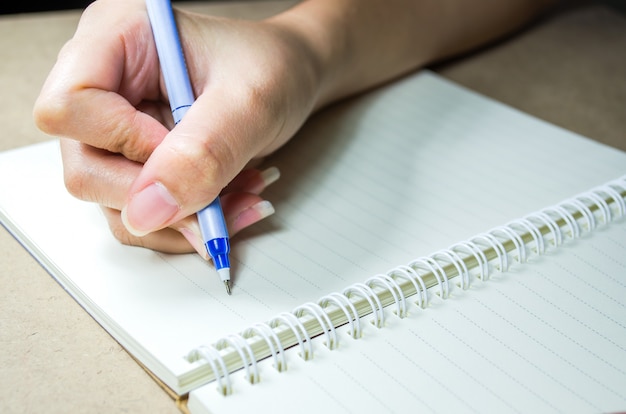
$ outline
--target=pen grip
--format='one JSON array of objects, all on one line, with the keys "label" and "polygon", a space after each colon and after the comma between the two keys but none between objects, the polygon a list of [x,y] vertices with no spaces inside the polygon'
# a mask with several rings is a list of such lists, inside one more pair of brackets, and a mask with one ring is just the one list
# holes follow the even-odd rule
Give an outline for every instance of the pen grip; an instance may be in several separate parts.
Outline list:
[{"label": "pen grip", "polygon": [[205,242],[212,239],[223,238],[228,238],[228,234],[223,213],[219,198],[218,196],[214,201],[197,213],[197,217],[199,222],[201,232]]}]

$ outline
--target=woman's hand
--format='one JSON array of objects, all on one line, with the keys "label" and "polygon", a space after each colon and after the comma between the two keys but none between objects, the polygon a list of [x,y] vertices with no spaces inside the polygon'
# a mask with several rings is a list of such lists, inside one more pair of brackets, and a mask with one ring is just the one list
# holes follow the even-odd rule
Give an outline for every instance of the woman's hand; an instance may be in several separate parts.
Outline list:
[{"label": "woman's hand", "polygon": [[315,61],[304,41],[284,25],[267,22],[236,21],[182,12],[176,14],[189,73],[197,99],[181,122],[174,127],[148,19],[143,1],[98,0],[84,12],[74,37],[63,48],[36,104],[34,114],[37,125],[45,132],[62,137],[62,151],[66,184],[70,192],[79,198],[101,204],[114,234],[123,242],[171,252],[191,251],[190,244],[205,256],[194,213],[206,205],[225,189],[222,202],[231,235],[272,213],[272,206],[258,195],[277,176],[275,169],[265,173],[243,169],[254,159],[269,154],[288,140],[314,109],[317,85]]},{"label": "woman's hand", "polygon": [[240,174],[251,161],[268,154],[286,143],[314,110],[328,103],[392,79],[428,63],[466,51],[522,26],[537,14],[551,5],[555,0],[512,0],[505,2],[490,0],[444,0],[432,2],[417,0],[307,0],[270,19],[255,23],[179,12],[176,16],[192,85],[197,99],[180,123],[174,127],[143,0],[98,0],[90,5],[82,17],[74,38],[63,48],[34,108],[35,122],[45,132],[62,137],[66,184],[75,196],[103,205],[113,231],[121,241],[167,251],[191,251],[181,234],[204,255],[193,214],[214,199],[233,180],[228,193],[224,193],[223,206],[233,233],[271,213],[273,209],[258,194],[277,174],[264,175],[253,171]]}]

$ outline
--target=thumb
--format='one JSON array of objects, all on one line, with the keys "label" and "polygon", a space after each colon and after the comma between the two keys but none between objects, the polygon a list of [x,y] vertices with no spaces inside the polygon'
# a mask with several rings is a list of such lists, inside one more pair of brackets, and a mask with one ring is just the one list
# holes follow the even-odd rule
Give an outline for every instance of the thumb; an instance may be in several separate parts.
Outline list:
[{"label": "thumb", "polygon": [[230,182],[252,157],[255,151],[240,138],[245,135],[241,129],[242,123],[236,110],[216,111],[212,117],[206,107],[202,109],[202,102],[196,100],[183,119],[154,150],[131,187],[126,205],[122,210],[122,220],[128,231],[137,236],[141,236],[166,227],[202,209],[217,197],[222,189]]}]

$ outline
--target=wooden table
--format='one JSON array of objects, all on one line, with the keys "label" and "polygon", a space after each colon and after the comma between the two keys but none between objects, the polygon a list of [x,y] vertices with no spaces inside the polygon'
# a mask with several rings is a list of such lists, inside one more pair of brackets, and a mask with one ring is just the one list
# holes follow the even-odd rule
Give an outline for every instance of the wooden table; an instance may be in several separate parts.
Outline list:
[{"label": "wooden table", "polygon": [[[4,229],[0,231],[0,413],[21,412],[91,412],[178,413],[172,400],[151,378],[37,263]],[[595,4],[562,10],[515,35],[482,50],[432,68],[456,82],[548,121],[626,151],[626,18],[617,10]],[[72,36],[80,15],[79,11],[0,16],[0,89],[2,93],[0,151],[50,139],[34,127],[31,114],[33,102],[63,43]],[[247,3],[197,3],[180,5],[197,11],[230,16],[260,18],[286,8],[290,3],[282,1],[255,1]]]}]

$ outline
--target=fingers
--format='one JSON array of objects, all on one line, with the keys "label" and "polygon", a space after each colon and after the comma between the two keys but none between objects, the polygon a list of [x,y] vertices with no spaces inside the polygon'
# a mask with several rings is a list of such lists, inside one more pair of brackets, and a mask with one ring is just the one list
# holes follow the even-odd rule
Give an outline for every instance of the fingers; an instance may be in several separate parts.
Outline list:
[{"label": "fingers", "polygon": [[201,209],[214,199],[251,159],[281,132],[281,117],[270,104],[260,103],[250,96],[251,91],[243,92],[244,98],[224,89],[204,93],[189,110],[184,118],[165,138],[150,156],[130,190],[130,196],[123,212],[129,231],[137,235],[142,235],[168,226]]},{"label": "fingers", "polygon": [[226,221],[231,237],[247,227],[271,215],[275,212],[273,205],[269,202],[256,195],[248,193],[230,193],[221,197],[221,202],[226,212],[225,217]]},{"label": "fingers", "polygon": [[[172,228],[166,228],[141,236],[137,236],[129,232],[124,224],[119,210],[103,207],[102,209],[109,224],[110,229],[115,238],[124,244],[144,247],[168,253],[187,253],[195,251],[206,260],[210,259],[205,247],[197,220],[194,214],[174,224]],[[226,224],[231,237],[247,227],[273,214],[274,210],[272,204],[255,194],[247,193],[230,193],[222,196],[221,202],[225,211]]]},{"label": "fingers", "polygon": [[222,192],[226,201],[225,214],[233,233],[272,213],[274,209],[257,195],[278,176],[276,171],[238,173],[254,158],[268,154],[290,139],[314,106],[314,81],[293,68],[297,64],[307,66],[298,43],[268,24],[229,21],[179,13],[188,63],[198,98],[181,122],[173,128],[166,94],[161,81],[157,54],[143,0],[101,0],[92,4],[83,15],[75,36],[64,48],[35,105],[34,116],[38,126],[47,133],[67,138],[62,143],[66,184],[72,195],[107,206],[112,228],[123,242],[164,249],[172,232],[159,230],[174,228],[184,235],[172,238],[172,249],[178,251],[181,240],[188,238],[197,249],[196,228],[187,220]]},{"label": "fingers", "polygon": [[63,160],[65,185],[69,192],[76,197],[83,200],[97,203],[101,205],[119,210],[124,205],[127,192],[141,170],[142,164],[130,160],[120,154],[113,153],[93,147],[71,139],[60,139],[61,152]]},{"label": "fingers", "polygon": [[290,33],[265,23],[229,22],[222,20],[204,20],[197,16],[178,14],[190,75],[195,81],[198,97],[185,116],[170,132],[153,151],[130,190],[127,204],[123,209],[124,221],[132,233],[140,235],[166,227],[204,207],[217,196],[251,159],[268,154],[289,140],[311,112],[315,99],[315,79],[300,48],[301,44]]},{"label": "fingers", "polygon": [[[175,223],[171,227],[140,236],[135,235],[128,231],[121,218],[120,210],[125,201],[125,195],[142,168],[142,164],[128,160],[124,156],[89,146],[73,140],[61,139],[61,149],[64,160],[64,177],[68,191],[78,198],[100,204],[113,235],[124,244],[140,246],[170,253],[183,253],[197,251],[205,260],[209,258],[204,247],[197,221],[193,214]],[[273,206],[258,195],[281,176],[277,168],[272,167],[262,171],[255,169],[248,169],[239,174],[224,191],[222,202],[228,229],[231,237],[243,229],[274,213]]]},{"label": "fingers", "polygon": [[[80,199],[100,204],[100,205],[119,210],[123,207],[126,200],[125,195],[132,184],[141,171],[142,164],[129,160],[123,156],[93,147],[71,139],[60,139],[64,170],[64,178],[66,187],[71,194]],[[262,171],[257,169],[247,169],[238,174],[224,190],[223,194],[234,193],[246,193],[258,195],[268,186],[275,182],[280,176],[279,170],[274,166]],[[223,210],[229,211],[228,206]]]},{"label": "fingers", "polygon": [[[159,231],[151,233],[143,237],[137,237],[128,232],[121,220],[120,211],[106,207],[101,207],[104,215],[108,222],[109,227],[112,234],[117,240],[123,244],[148,248],[168,253],[178,254],[179,253],[188,253],[196,250],[184,236],[182,232],[169,228],[163,229]],[[208,256],[205,252],[199,251],[204,258],[208,260]],[[196,238],[191,238],[194,243]]]},{"label": "fingers", "polygon": [[144,162],[167,133],[167,129],[161,122],[165,123],[169,113],[166,97],[161,96],[158,62],[153,42],[149,41],[151,34],[143,2],[138,1],[120,2],[110,0],[95,2],[87,8],[81,19],[74,37],[65,45],[34,106],[34,118],[38,127],[48,134],[77,139],[87,144],[121,154],[132,160]]},{"label": "fingers", "polygon": [[[264,200],[256,194],[246,193],[229,193],[222,196],[220,200],[225,213],[226,224],[231,238],[244,229],[254,224],[271,215],[275,212],[273,205],[268,201]],[[189,245],[199,253],[205,260],[209,259],[196,217],[193,215],[175,224],[174,228],[180,232],[186,239]]]},{"label": "fingers", "polygon": [[259,195],[267,186],[269,186],[280,178],[280,171],[275,167],[270,167],[262,171],[250,168],[244,170],[233,179],[223,191],[223,193],[245,192]]}]

